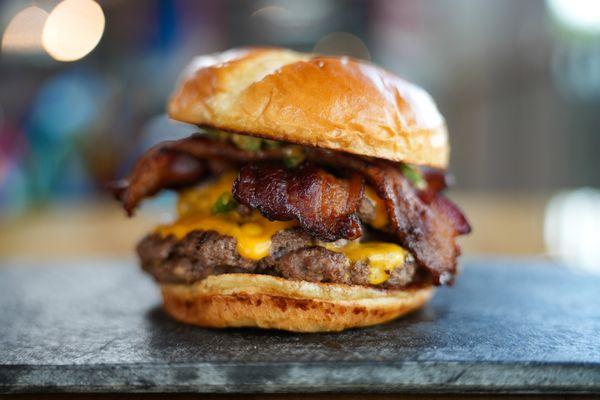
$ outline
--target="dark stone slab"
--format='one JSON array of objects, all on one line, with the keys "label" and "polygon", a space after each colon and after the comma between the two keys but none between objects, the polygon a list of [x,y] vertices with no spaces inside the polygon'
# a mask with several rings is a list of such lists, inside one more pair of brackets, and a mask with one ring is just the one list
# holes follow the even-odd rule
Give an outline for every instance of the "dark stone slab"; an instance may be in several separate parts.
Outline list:
[{"label": "dark stone slab", "polygon": [[542,261],[473,261],[467,263],[454,288],[441,288],[430,305],[418,312],[386,325],[334,334],[302,334],[244,329],[223,331],[202,329],[175,323],[162,312],[156,286],[135,267],[135,262],[71,263],[59,265],[6,265],[0,268],[0,392],[72,391],[76,392],[393,392],[425,391],[430,392],[600,392],[600,277],[583,274]]}]

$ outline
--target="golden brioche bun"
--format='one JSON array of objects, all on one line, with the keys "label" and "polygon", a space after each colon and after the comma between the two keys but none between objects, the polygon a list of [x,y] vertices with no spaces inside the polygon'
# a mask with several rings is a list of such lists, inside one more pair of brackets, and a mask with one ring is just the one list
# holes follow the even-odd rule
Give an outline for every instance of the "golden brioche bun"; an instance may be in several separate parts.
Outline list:
[{"label": "golden brioche bun", "polygon": [[201,281],[190,285],[180,284],[161,284],[165,310],[173,317],[181,322],[215,328],[238,327],[253,327],[279,329],[298,332],[315,332],[338,331],[355,327],[362,327],[386,322],[421,307],[433,294],[433,287],[404,290],[384,290],[352,285],[317,283],[302,281],[293,281],[267,275],[247,274],[222,274],[208,277]]},{"label": "golden brioche bun", "polygon": [[176,120],[276,140],[291,142],[415,164],[443,168],[447,167],[449,156],[448,136],[444,119],[438,111],[431,97],[422,89],[374,65],[345,57],[326,57],[275,48],[248,48],[230,50],[222,53],[198,57],[189,67],[167,106],[169,115]]}]

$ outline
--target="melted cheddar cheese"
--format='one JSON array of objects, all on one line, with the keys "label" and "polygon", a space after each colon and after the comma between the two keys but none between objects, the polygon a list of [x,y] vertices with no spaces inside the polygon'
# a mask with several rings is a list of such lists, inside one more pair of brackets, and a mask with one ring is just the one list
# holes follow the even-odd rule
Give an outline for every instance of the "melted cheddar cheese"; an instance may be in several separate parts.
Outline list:
[{"label": "melted cheddar cheese", "polygon": [[293,221],[270,221],[262,216],[240,219],[238,213],[231,212],[224,215],[203,215],[189,217],[181,219],[170,225],[162,226],[157,228],[157,232],[164,236],[172,235],[179,239],[183,238],[189,233],[195,230],[214,231],[223,235],[230,236],[236,239],[237,245],[237,250],[241,256],[254,260],[258,260],[269,255],[272,236],[279,231],[283,230],[295,225]]},{"label": "melted cheddar cheese", "polygon": [[197,188],[188,189],[180,194],[177,207],[178,213],[178,218],[173,224],[160,226],[155,231],[163,236],[173,235],[180,240],[194,230],[214,231],[220,234],[230,236],[236,239],[238,252],[242,256],[254,260],[258,260],[269,255],[272,235],[297,224],[292,221],[270,221],[255,211],[250,215],[241,215],[235,211],[219,214],[212,214],[211,209],[219,197],[225,193],[230,193],[236,174],[228,173],[223,175],[213,183]]},{"label": "melted cheddar cheese", "polygon": [[185,190],[180,193],[177,208],[179,218],[183,218],[196,215],[210,215],[213,206],[219,197],[225,193],[231,193],[232,185],[238,173],[233,172],[227,172],[222,175],[215,181],[199,187],[192,188]]},{"label": "melted cheddar cheese", "polygon": [[[173,236],[180,240],[193,230],[213,231],[236,239],[237,250],[241,256],[255,261],[270,255],[271,237],[278,232],[297,225],[296,221],[270,221],[255,210],[249,215],[242,215],[235,210],[215,215],[212,211],[214,203],[223,195],[230,193],[236,174],[232,172],[224,174],[213,182],[199,187],[185,190],[180,193],[177,208],[178,218],[174,223],[157,227],[156,232],[163,236]],[[380,242],[342,242],[322,243],[320,245],[332,251],[343,253],[352,263],[365,262],[369,268],[369,283],[375,285],[380,284],[386,281],[394,269],[403,267],[408,254],[406,250],[394,243]],[[371,224],[374,228],[381,228],[388,224],[388,220],[384,204],[371,188],[367,187],[364,194],[375,206],[375,217]]]},{"label": "melted cheddar cheese", "polygon": [[385,282],[396,268],[400,268],[404,266],[408,253],[405,249],[398,245],[393,243],[383,242],[350,242],[342,246],[338,246],[334,244],[327,244],[323,246],[330,250],[342,253],[353,263],[360,262],[367,262],[369,269],[369,283],[375,285]]},{"label": "melted cheddar cheese", "polygon": [[388,225],[389,222],[385,205],[384,201],[380,198],[370,186],[366,186],[364,194],[367,199],[374,205],[375,209],[375,218],[369,223],[375,228],[380,229]]}]

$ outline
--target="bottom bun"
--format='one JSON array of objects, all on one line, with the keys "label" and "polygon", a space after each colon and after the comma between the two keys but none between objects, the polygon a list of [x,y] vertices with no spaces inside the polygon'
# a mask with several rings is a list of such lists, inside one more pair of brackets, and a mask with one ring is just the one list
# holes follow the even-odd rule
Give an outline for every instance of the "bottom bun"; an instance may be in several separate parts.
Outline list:
[{"label": "bottom bun", "polygon": [[388,321],[408,313],[422,306],[433,294],[433,287],[401,290],[386,290],[350,285],[293,281],[267,275],[247,274],[223,274],[209,277],[193,284],[165,284],[161,286],[165,310],[173,317],[179,321],[200,326],[217,328],[238,327],[254,327],[301,332],[315,332],[340,331],[348,328],[370,326]]}]

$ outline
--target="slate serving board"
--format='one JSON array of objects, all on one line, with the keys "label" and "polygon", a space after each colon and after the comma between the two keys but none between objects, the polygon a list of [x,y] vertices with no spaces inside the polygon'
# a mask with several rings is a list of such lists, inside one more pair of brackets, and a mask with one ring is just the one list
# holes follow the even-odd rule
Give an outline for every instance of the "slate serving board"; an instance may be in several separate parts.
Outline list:
[{"label": "slate serving board", "polygon": [[64,263],[60,265],[3,265],[0,269],[0,392],[68,391],[73,392],[474,392],[600,392],[600,277],[579,273],[542,261],[492,261],[470,260],[454,287],[440,289],[428,307],[405,318],[385,325],[333,334],[302,334],[244,329],[221,331],[185,326],[169,319],[161,309],[157,290],[151,280],[139,272],[134,262]]}]

